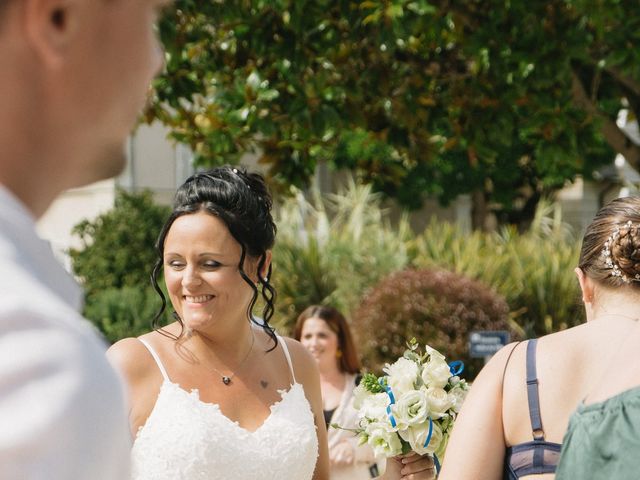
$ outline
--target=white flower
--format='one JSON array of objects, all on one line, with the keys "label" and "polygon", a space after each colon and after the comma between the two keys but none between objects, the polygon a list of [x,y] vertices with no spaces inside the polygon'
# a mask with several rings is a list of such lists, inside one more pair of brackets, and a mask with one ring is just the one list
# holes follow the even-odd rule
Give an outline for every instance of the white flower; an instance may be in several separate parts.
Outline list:
[{"label": "white flower", "polygon": [[369,424],[366,429],[368,437],[368,441],[367,442],[372,448],[376,457],[392,457],[400,454],[402,450],[402,444],[396,432],[389,428],[390,425],[389,425],[382,422]]},{"label": "white flower", "polygon": [[421,424],[428,420],[429,412],[429,403],[424,391],[412,390],[403,394],[391,408],[393,414],[399,430],[407,428],[410,426]]},{"label": "white flower", "polygon": [[421,455],[428,453],[432,454],[438,449],[443,439],[443,433],[439,426],[434,422],[432,425],[432,436],[427,446],[425,448],[425,443],[427,439],[429,431],[429,421],[421,425],[412,427],[398,432],[401,437],[410,444],[413,451]]},{"label": "white flower", "polygon": [[388,416],[386,409],[390,402],[388,395],[384,393],[371,394],[370,392],[367,396],[363,397],[358,408],[358,413],[361,418],[365,418],[376,421],[389,423]]},{"label": "white flower", "polygon": [[394,364],[386,364],[383,370],[388,376],[388,383],[392,390],[394,395],[398,396],[403,394],[403,393],[414,389],[414,384],[419,374],[419,368],[416,363],[401,356]]},{"label": "white flower", "polygon": [[437,358],[444,361],[446,357],[437,350],[433,348],[428,345],[425,345],[425,351],[429,356],[430,360],[431,359]]},{"label": "white flower", "polygon": [[430,387],[426,389],[425,396],[428,401],[430,414],[433,419],[438,419],[446,415],[447,411],[453,406],[453,400],[443,388]]},{"label": "white flower", "polygon": [[449,366],[444,359],[444,357],[432,356],[424,366],[422,373],[422,379],[427,387],[436,387],[443,388],[449,381],[451,374]]},{"label": "white flower", "polygon": [[362,381],[354,388],[353,393],[353,397],[352,404],[354,409],[359,410],[365,398],[366,398],[372,394],[364,387]]},{"label": "white flower", "polygon": [[448,394],[452,405],[451,407],[454,412],[459,413],[462,407],[462,405],[467,395],[468,391],[467,388],[455,386]]}]

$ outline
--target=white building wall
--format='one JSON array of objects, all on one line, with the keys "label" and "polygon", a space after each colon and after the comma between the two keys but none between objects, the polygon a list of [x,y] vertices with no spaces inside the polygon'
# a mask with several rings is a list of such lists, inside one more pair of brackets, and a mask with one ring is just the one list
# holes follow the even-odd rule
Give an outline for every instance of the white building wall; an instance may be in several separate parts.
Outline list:
[{"label": "white building wall", "polygon": [[80,246],[80,240],[72,236],[72,228],[85,218],[91,219],[108,210],[113,206],[115,195],[115,179],[110,179],[84,187],[69,190],[60,195],[38,222],[37,226],[39,234],[50,242],[55,254],[59,258],[66,268],[70,270],[69,258],[66,252],[71,248]]}]

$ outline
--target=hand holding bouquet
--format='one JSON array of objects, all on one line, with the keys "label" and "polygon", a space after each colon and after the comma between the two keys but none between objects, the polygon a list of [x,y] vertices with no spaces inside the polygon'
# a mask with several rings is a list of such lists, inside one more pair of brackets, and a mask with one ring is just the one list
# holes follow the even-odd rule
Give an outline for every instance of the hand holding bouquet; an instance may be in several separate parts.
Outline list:
[{"label": "hand holding bouquet", "polygon": [[379,378],[370,373],[365,375],[354,393],[354,408],[358,411],[359,427],[354,432],[359,436],[361,444],[368,443],[373,449],[376,457],[392,457],[413,451],[419,454],[434,454],[435,460],[444,453],[451,429],[469,388],[467,383],[458,376],[463,367],[460,361],[448,364],[443,355],[427,345],[424,352],[420,351],[416,339],[412,339],[402,357],[392,364],[386,364],[383,371],[387,374]]}]

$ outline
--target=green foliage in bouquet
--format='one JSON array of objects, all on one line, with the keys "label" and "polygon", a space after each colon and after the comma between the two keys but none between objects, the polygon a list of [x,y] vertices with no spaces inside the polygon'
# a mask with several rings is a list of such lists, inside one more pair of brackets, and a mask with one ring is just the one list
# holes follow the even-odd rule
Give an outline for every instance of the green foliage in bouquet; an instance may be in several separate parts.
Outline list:
[{"label": "green foliage in bouquet", "polygon": [[517,333],[510,328],[508,320],[509,308],[503,297],[479,282],[455,273],[433,269],[415,270],[411,269],[391,274],[366,293],[360,306],[353,316],[353,327],[359,332],[360,348],[365,364],[372,369],[380,369],[384,363],[403,355],[406,339],[415,336],[420,343],[432,345],[437,350],[446,351],[449,357],[464,361],[470,376],[474,376],[482,365],[481,360],[469,358],[467,345],[469,332],[476,330],[511,330],[515,337]]},{"label": "green foliage in bouquet", "polygon": [[385,391],[384,386],[380,384],[379,379],[372,373],[367,373],[362,376],[361,384],[368,392],[375,393],[381,393]]}]

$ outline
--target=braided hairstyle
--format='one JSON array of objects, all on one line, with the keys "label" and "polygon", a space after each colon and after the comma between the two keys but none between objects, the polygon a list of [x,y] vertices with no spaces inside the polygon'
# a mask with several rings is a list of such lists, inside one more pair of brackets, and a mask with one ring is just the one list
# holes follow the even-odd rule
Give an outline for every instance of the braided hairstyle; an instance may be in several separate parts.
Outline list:
[{"label": "braided hairstyle", "polygon": [[[164,247],[166,237],[174,221],[184,215],[204,211],[220,219],[241,247],[241,254],[238,266],[238,270],[242,278],[253,289],[253,295],[247,309],[247,316],[250,321],[263,328],[277,347],[277,338],[268,320],[273,316],[276,291],[270,282],[272,268],[270,263],[267,272],[263,277],[259,272],[257,287],[243,269],[245,258],[249,256],[258,259],[257,270],[263,272],[267,258],[267,251],[273,247],[277,228],[271,215],[272,199],[262,176],[256,173],[249,173],[241,167],[222,166],[208,171],[197,173],[188,178],[175,194],[172,212],[162,228],[156,243],[158,258],[151,274],[152,285],[161,298],[162,306],[152,321],[154,329],[165,335],[176,338],[160,328],[159,322],[167,306],[167,301],[164,294],[158,285],[158,279],[163,269]],[[252,314],[259,295],[263,297],[264,305],[261,321],[257,321]],[[183,327],[183,322],[174,310],[173,316]]]},{"label": "braided hairstyle", "polygon": [[612,201],[601,209],[587,228],[583,240],[578,266],[591,278],[608,287],[616,287],[629,286],[633,288],[640,288],[640,197],[623,197]]}]

